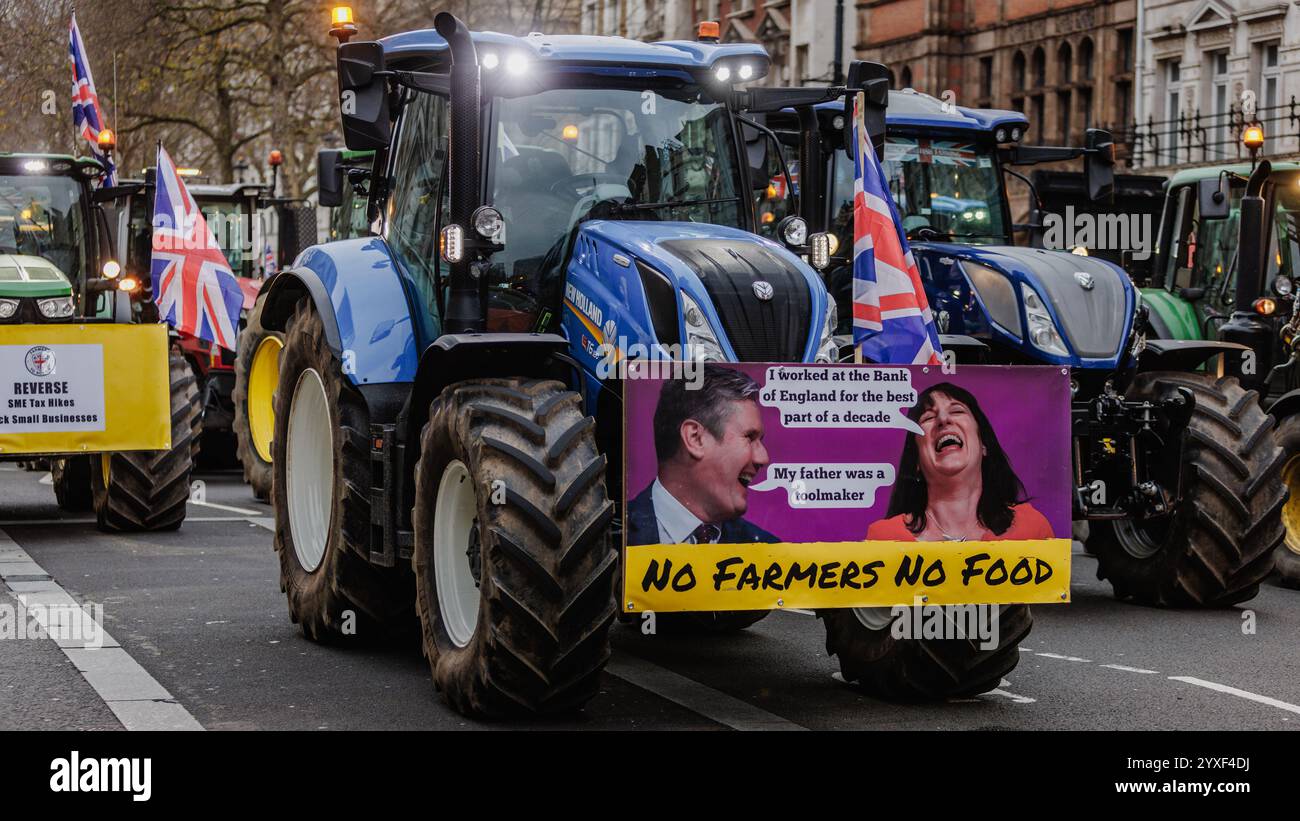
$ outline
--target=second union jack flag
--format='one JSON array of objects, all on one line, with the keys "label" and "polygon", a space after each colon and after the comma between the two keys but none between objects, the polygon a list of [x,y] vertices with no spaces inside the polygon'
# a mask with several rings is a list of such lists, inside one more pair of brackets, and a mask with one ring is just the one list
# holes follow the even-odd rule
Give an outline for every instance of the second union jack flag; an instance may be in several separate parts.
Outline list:
[{"label": "second union jack flag", "polygon": [[893,364],[940,364],[941,351],[938,334],[918,270],[889,191],[887,179],[871,145],[864,122],[862,98],[859,94],[854,107],[855,162],[853,278],[853,321],[854,341],[865,361]]},{"label": "second union jack flag", "polygon": [[243,294],[228,262],[167,152],[159,145],[158,151],[153,222],[151,275],[153,294],[161,318],[177,330],[234,351],[239,316],[243,305]]}]

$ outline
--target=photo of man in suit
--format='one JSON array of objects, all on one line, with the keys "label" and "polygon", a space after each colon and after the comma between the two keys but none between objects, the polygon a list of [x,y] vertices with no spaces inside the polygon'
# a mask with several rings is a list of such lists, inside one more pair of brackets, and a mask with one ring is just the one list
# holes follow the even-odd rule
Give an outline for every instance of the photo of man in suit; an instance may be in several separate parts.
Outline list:
[{"label": "photo of man in suit", "polygon": [[692,391],[681,378],[664,382],[653,420],[658,477],[628,504],[628,545],[780,542],[777,537],[742,518],[747,509],[749,486],[771,460],[763,443],[764,427],[758,402],[759,384],[746,373],[712,364],[704,366],[702,384]]}]

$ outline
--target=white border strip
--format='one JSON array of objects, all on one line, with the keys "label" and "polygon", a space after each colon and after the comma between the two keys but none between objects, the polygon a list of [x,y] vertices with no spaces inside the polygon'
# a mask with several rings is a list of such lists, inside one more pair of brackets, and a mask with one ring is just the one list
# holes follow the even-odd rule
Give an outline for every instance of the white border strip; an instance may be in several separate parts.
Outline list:
[{"label": "white border strip", "polygon": [[[103,646],[91,648],[56,643],[86,681],[127,730],[203,730],[202,725],[155,679],[106,632],[101,626]],[[0,577],[25,607],[41,600],[76,601],[4,531],[0,528]],[[44,574],[50,579],[34,585],[16,579]],[[10,576],[16,578],[11,586],[7,580]]]}]

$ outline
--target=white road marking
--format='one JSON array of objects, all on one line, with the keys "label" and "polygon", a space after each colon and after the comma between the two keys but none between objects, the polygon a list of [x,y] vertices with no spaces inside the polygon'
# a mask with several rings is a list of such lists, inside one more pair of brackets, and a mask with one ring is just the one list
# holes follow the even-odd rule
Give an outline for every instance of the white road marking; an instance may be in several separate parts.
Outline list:
[{"label": "white road marking", "polygon": [[50,472],[46,472],[38,481],[39,484],[52,486],[53,482],[52,475]]},{"label": "white road marking", "polygon": [[807,730],[804,727],[753,705],[647,661],[627,654],[622,654],[607,663],[606,671],[635,686],[678,704],[700,715],[736,730]]},{"label": "white road marking", "polygon": [[1116,664],[1103,664],[1099,666],[1122,671],[1143,674],[1158,674],[1159,671]]},{"label": "white road marking", "polygon": [[[202,725],[155,679],[114,640],[101,626],[102,646],[84,647],[84,640],[55,642],[127,730],[203,730]],[[75,600],[14,541],[0,528],[0,580],[4,580],[24,607],[40,604],[78,604]],[[16,580],[11,584],[8,577],[26,577],[31,575],[44,575],[47,580],[35,584]]]},{"label": "white road marking", "polygon": [[1039,656],[1079,663],[1091,663],[1091,660],[1083,658],[1053,653],[1048,653],[1040,652],[1034,654]]},{"label": "white road marking", "polygon": [[1022,704],[1036,703],[1036,699],[1034,698],[1013,693],[1001,688],[1010,686],[1010,682],[1004,678],[1000,683],[1000,687],[982,694],[974,700],[986,699],[991,696],[998,696],[1010,699],[1013,703]]},{"label": "white road marking", "polygon": [[237,507],[210,502],[188,499],[189,503],[246,515],[258,516],[262,515],[265,511],[261,511]]},{"label": "white road marking", "polygon": [[269,530],[274,531],[275,529],[274,517],[249,517],[246,521]]},{"label": "white road marking", "polygon": [[1300,714],[1300,706],[1226,685],[1187,676],[1169,676],[1170,680],[1191,684],[1235,696],[1296,714]]}]

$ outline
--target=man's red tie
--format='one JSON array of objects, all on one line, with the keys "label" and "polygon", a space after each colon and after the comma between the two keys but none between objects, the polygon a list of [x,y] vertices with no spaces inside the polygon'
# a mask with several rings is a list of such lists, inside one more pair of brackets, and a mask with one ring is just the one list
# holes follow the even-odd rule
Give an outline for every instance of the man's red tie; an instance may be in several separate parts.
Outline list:
[{"label": "man's red tie", "polygon": [[720,537],[720,528],[712,524],[705,523],[698,526],[692,533],[693,544],[702,544],[713,543],[716,539]]}]

